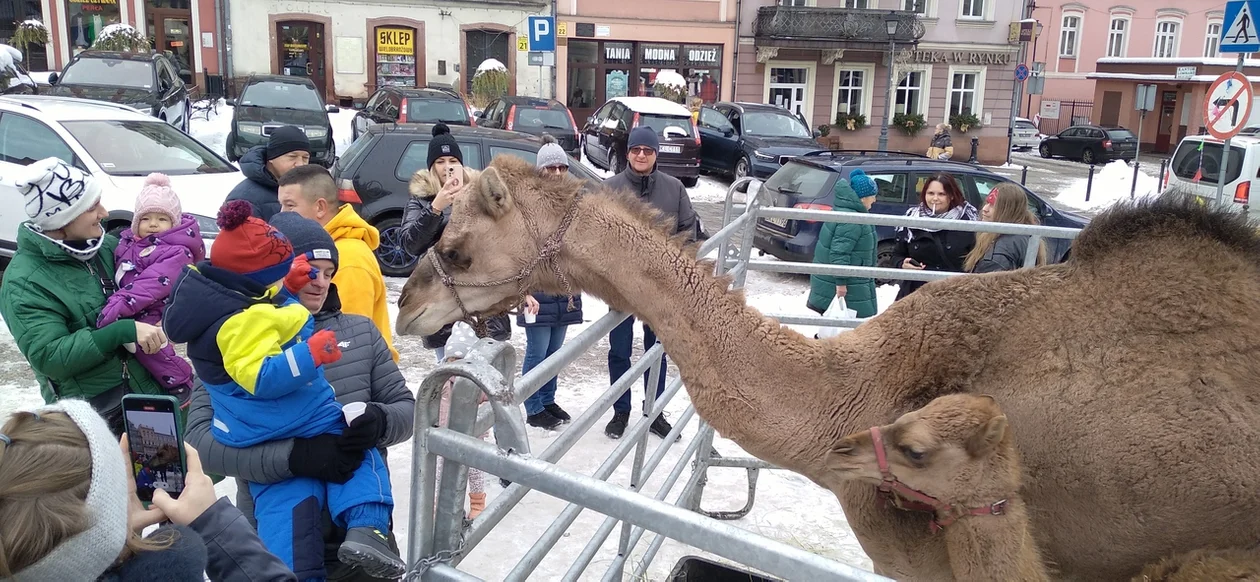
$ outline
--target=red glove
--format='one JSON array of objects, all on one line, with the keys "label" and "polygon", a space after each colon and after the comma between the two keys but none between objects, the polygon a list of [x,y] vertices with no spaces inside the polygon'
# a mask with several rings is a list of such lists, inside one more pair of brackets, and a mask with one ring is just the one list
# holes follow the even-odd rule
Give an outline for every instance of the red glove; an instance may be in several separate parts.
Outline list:
[{"label": "red glove", "polygon": [[319,366],[335,362],[339,360],[342,356],[341,350],[337,344],[335,333],[330,330],[322,330],[314,333],[307,343],[315,364]]},{"label": "red glove", "polygon": [[296,257],[293,261],[290,269],[283,282],[283,287],[295,296],[307,285],[313,280],[317,278],[317,270],[309,264],[308,260],[304,254]]}]

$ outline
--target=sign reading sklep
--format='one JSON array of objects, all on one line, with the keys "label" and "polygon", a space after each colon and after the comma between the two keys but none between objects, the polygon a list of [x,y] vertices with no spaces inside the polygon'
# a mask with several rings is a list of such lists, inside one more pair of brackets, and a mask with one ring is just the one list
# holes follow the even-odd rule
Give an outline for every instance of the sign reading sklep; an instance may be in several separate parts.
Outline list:
[{"label": "sign reading sklep", "polygon": [[381,27],[376,29],[378,54],[401,55],[415,55],[415,33],[413,29],[407,28],[391,28]]}]

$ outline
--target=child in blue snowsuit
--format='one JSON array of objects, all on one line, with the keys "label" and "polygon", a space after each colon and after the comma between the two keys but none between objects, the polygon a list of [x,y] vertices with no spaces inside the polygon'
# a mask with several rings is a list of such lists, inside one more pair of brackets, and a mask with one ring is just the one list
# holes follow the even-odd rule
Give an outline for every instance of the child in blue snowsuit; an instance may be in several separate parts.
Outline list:
[{"label": "child in blue snowsuit", "polygon": [[[222,207],[218,219],[220,230],[209,260],[184,269],[172,293],[163,325],[171,342],[188,344],[188,355],[211,400],[214,411],[212,434],[220,442],[231,447],[247,447],[266,441],[341,433],[347,427],[333,388],[324,377],[323,366],[341,357],[333,331],[314,332],[314,318],[294,297],[312,279],[313,271],[304,255],[295,259],[291,243],[277,230],[251,215],[246,201],[234,201]],[[249,483],[260,537],[270,551],[285,561],[300,579],[322,579],[325,575],[320,516],[326,503],[336,524],[348,530],[338,558],[377,578],[401,577],[406,566],[386,543],[393,503],[388,471],[376,447],[370,447],[350,480],[341,485],[301,476],[272,484]]]}]

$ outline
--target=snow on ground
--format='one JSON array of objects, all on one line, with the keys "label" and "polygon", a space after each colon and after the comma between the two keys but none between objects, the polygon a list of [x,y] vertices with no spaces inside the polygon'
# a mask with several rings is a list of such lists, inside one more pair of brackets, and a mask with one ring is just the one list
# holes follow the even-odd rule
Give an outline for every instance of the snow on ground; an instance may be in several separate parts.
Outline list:
[{"label": "snow on ground", "polygon": [[[1104,208],[1118,201],[1130,199],[1131,188],[1134,182],[1134,168],[1123,161],[1118,160],[1109,163],[1096,172],[1093,178],[1088,201],[1086,195],[1089,178],[1077,179],[1067,186],[1055,199],[1064,205],[1083,210],[1092,210]],[[1156,194],[1158,182],[1157,177],[1138,170],[1136,188],[1133,194],[1134,198],[1142,198]]]}]

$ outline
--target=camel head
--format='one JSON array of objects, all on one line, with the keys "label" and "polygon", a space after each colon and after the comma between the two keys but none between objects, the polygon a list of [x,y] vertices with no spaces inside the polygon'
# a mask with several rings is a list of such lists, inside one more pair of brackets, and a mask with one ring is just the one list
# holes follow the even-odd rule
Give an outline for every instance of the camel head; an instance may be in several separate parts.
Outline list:
[{"label": "camel head", "polygon": [[[1013,492],[1017,490],[1019,473],[1006,417],[990,395],[952,394],[937,398],[924,407],[904,414],[891,424],[879,427],[890,472],[900,481],[911,488],[941,500],[955,500],[969,498],[981,491]],[[825,470],[839,480],[858,480],[878,485],[882,480],[871,429],[843,437],[828,453],[825,462]]]},{"label": "camel head", "polygon": [[[519,303],[521,290],[559,293],[564,288],[553,271],[544,264],[538,264],[524,281],[507,281],[491,286],[466,286],[470,283],[489,283],[515,278],[538,257],[544,240],[557,230],[582,185],[581,181],[570,176],[559,178],[541,176],[530,163],[511,155],[500,155],[454,199],[447,226],[438,241],[420,260],[402,289],[395,329],[400,334],[432,334],[446,324],[459,320],[463,315],[455,294],[470,314],[489,316],[506,311]],[[436,256],[446,274],[456,282],[453,290],[444,285],[430,255]],[[535,237],[529,225],[531,221],[538,231]]]}]

